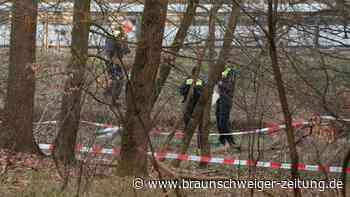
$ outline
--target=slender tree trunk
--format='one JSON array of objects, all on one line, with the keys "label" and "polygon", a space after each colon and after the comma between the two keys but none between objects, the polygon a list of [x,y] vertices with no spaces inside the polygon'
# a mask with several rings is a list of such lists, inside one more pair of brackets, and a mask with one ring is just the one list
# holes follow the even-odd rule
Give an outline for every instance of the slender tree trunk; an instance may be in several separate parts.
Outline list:
[{"label": "slender tree trunk", "polygon": [[128,83],[127,100],[127,116],[125,126],[126,130],[122,135],[121,158],[118,172],[121,176],[132,175],[147,175],[147,164],[148,134],[152,125],[150,125],[151,121],[151,117],[150,117],[153,105],[153,100],[152,98],[156,90],[155,88],[157,72],[159,67],[164,32],[168,1],[166,0],[145,0],[141,32],[141,39],[138,44],[136,51],[135,61],[133,66],[131,79]]},{"label": "slender tree trunk", "polygon": [[[182,47],[188,31],[194,19],[197,6],[199,2],[199,0],[189,0],[189,3],[185,12],[178,31],[177,32],[174,40],[171,46],[169,53],[170,58],[167,59],[171,60],[175,59],[177,54]],[[156,85],[156,89],[155,93],[153,97],[153,106],[157,100],[166,81],[171,71],[171,65],[167,62],[164,63],[166,64],[162,64],[159,69],[160,76],[157,80]]]},{"label": "slender tree trunk", "polygon": [[[202,94],[194,110],[193,116],[194,118],[189,121],[189,125],[185,130],[185,134],[180,151],[181,154],[185,154],[187,152],[189,145],[194,133],[195,129],[203,116],[205,106],[207,105],[208,101],[212,94],[215,85],[219,79],[220,75],[224,70],[225,64],[230,55],[232,47],[232,42],[234,35],[234,33],[240,12],[240,7],[236,4],[234,4],[231,12],[227,28],[224,37],[224,41],[222,50],[220,52],[219,57],[216,63],[215,68],[209,75],[208,83],[204,89]],[[180,165],[180,160],[175,160],[173,164],[176,168]]]},{"label": "slender tree trunk", "polygon": [[342,174],[343,188],[342,193],[343,197],[346,197],[347,183],[347,174],[346,169],[348,168],[350,160],[350,149],[348,149],[345,157],[343,161],[343,166],[342,164],[343,169]]},{"label": "slender tree trunk", "polygon": [[17,151],[33,153],[40,153],[40,150],[36,144],[33,135],[33,116],[35,87],[35,71],[36,67],[34,64],[35,61],[36,39],[37,9],[38,5],[37,1],[29,0],[13,1],[13,4],[10,49],[10,57],[9,72],[7,84],[7,96],[5,106],[5,113],[2,130],[0,134],[0,147],[7,148]]},{"label": "slender tree trunk", "polygon": [[[292,124],[292,118],[291,114],[289,110],[289,106],[287,98],[286,91],[284,86],[284,82],[282,78],[282,74],[279,66],[277,53],[277,48],[275,42],[275,34],[276,20],[275,18],[277,10],[277,0],[269,0],[268,9],[268,36],[270,56],[271,60],[274,78],[276,83],[280,101],[282,108],[284,119],[286,126],[286,131],[288,144],[290,155],[292,166],[291,174],[293,181],[299,177],[298,172],[298,155],[296,147],[295,142],[294,130]],[[299,188],[294,188],[294,196],[301,196]]]},{"label": "slender tree trunk", "polygon": [[345,0],[335,0],[335,8],[338,10],[344,10],[345,6]]},{"label": "slender tree trunk", "polygon": [[82,94],[85,77],[85,69],[88,56],[88,41],[90,22],[90,0],[75,0],[74,5],[74,9],[72,39],[71,51],[72,55],[70,62],[67,68],[67,72],[69,75],[65,83],[64,92],[62,96],[62,100],[60,116],[60,128],[55,142],[54,155],[58,160],[70,163],[75,160],[75,147],[77,134],[79,127],[80,115],[82,104]]},{"label": "slender tree trunk", "polygon": [[[194,85],[199,77],[200,72],[202,63],[205,53],[206,50],[205,49],[203,50],[199,50],[197,54],[197,64],[195,68],[196,70],[195,74],[194,72],[193,80],[192,84],[186,97],[186,99],[183,104],[183,110],[182,108],[183,113],[182,115],[184,116],[186,112],[185,106],[186,107],[190,101],[191,96],[192,97],[195,85],[194,87]],[[167,137],[161,149],[161,151],[166,151],[171,141],[175,135],[176,130],[175,129],[179,127],[179,126],[183,121],[183,119],[181,119],[176,122],[174,128],[176,128],[171,130],[173,130]]]},{"label": "slender tree trunk", "polygon": [[[209,28],[208,34],[208,38],[207,43],[209,51],[208,58],[210,60],[209,65],[209,73],[213,72],[214,69],[215,71],[215,43],[216,19],[217,13],[219,9],[221,6],[221,1],[216,0],[216,1],[212,0],[211,2],[213,6],[210,11],[208,30]],[[201,142],[201,156],[210,156],[210,152],[209,135],[210,120],[211,102],[212,95],[211,93],[208,101],[205,107],[203,117],[203,128]],[[207,164],[206,162],[201,164],[202,167],[205,167],[208,163]]]}]

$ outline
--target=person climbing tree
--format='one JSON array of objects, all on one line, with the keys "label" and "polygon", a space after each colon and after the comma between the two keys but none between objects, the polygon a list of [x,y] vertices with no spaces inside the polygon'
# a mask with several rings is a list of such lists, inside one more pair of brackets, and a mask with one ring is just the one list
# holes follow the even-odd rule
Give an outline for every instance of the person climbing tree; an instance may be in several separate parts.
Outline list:
[{"label": "person climbing tree", "polygon": [[[203,80],[201,79],[194,80],[196,79],[196,68],[195,66],[192,70],[191,77],[187,78],[184,83],[180,86],[179,91],[182,96],[183,96],[183,100],[182,102],[186,104],[185,109],[184,115],[184,119],[185,127],[187,127],[190,120],[191,120],[194,109],[202,93],[203,88],[205,84]],[[202,125],[203,127],[202,122],[200,122],[198,130],[197,141],[199,150],[201,147],[201,143]],[[191,86],[193,86],[193,90],[192,94],[190,94]],[[188,95],[189,96],[191,97],[187,99]]]},{"label": "person climbing tree", "polygon": [[232,105],[235,86],[237,74],[237,70],[232,68],[227,64],[224,71],[222,72],[221,79],[218,83],[219,97],[216,103],[216,117],[217,127],[220,134],[219,138],[219,142],[223,145],[226,151],[230,146],[233,147],[240,148],[236,144],[234,140],[232,135],[227,135],[230,133],[230,129],[232,125],[230,123],[230,116]]},{"label": "person climbing tree", "polygon": [[113,37],[107,37],[105,44],[105,51],[107,60],[106,65],[107,69],[107,87],[104,93],[105,97],[110,96],[112,97],[112,105],[116,105],[121,92],[124,85],[126,75],[123,70],[122,65],[123,64],[122,60],[124,56],[130,53],[130,50],[127,43],[127,39],[126,34],[123,29],[121,25],[112,22],[112,33]]}]

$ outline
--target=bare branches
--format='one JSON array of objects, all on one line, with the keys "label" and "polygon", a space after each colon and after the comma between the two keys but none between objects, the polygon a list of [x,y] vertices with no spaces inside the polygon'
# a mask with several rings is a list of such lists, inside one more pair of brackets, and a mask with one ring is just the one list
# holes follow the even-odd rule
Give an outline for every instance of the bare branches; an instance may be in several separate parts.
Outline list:
[{"label": "bare branches", "polygon": [[[297,167],[299,159],[298,160],[298,155],[295,144],[294,134],[294,130],[292,124],[292,117],[290,111],[286,93],[283,84],[284,84],[279,66],[277,50],[275,42],[276,32],[275,33],[276,23],[276,16],[278,4],[277,0],[268,0],[268,32],[267,36],[269,41],[269,48],[270,52],[271,64],[273,71],[274,77],[276,82],[282,109],[285,121],[286,126],[286,130],[291,159],[292,161],[292,179],[294,180],[298,178],[298,169]],[[294,188],[294,196],[297,197],[301,196],[299,188]]]}]

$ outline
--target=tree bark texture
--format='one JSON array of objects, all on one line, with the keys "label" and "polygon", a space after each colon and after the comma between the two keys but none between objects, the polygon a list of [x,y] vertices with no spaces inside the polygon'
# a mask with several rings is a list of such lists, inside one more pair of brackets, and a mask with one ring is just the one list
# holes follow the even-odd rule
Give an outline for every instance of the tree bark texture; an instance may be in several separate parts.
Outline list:
[{"label": "tree bark texture", "polygon": [[[274,78],[276,83],[279,97],[283,113],[285,123],[286,127],[286,132],[291,161],[292,165],[291,176],[293,181],[299,177],[298,172],[298,155],[295,142],[294,130],[292,124],[292,116],[290,112],[288,103],[287,96],[281,71],[279,66],[277,49],[275,41],[275,36],[276,20],[275,16],[277,16],[277,5],[278,5],[276,0],[269,0],[268,3],[268,35],[267,35],[269,43],[269,53],[271,60],[271,64],[273,71]],[[294,188],[294,196],[298,197],[302,195],[301,194],[299,188]]]},{"label": "tree bark texture", "polygon": [[[222,72],[224,71],[225,65],[227,60],[229,59],[232,47],[232,42],[234,35],[234,33],[240,13],[240,8],[238,4],[234,4],[230,15],[229,20],[224,36],[224,40],[222,50],[220,51],[218,59],[212,72],[209,73],[208,83],[204,89],[202,94],[194,110],[193,116],[194,118],[190,120],[188,127],[185,130],[185,134],[180,150],[180,154],[185,154],[187,151],[191,140],[201,118],[203,118],[204,109],[212,95],[214,87],[218,81]],[[180,165],[180,160],[175,160],[173,164],[176,168]]]},{"label": "tree bark texture", "polygon": [[72,56],[69,64],[67,68],[68,77],[65,82],[64,91],[62,98],[60,117],[60,126],[58,134],[55,141],[54,154],[55,158],[61,161],[72,163],[75,159],[75,149],[77,134],[79,128],[80,114],[82,106],[82,94],[84,85],[86,64],[88,57],[88,44],[90,21],[90,0],[75,0],[74,7],[72,39],[71,52]]},{"label": "tree bark texture", "polygon": [[151,128],[151,113],[153,105],[153,100],[152,98],[156,89],[156,78],[161,58],[162,43],[164,32],[168,1],[166,0],[146,0],[145,3],[141,31],[141,39],[138,43],[134,64],[132,71],[131,79],[128,83],[127,98],[127,116],[125,124],[126,131],[122,134],[121,157],[118,173],[122,176],[131,175],[147,175],[147,166],[148,134]]},{"label": "tree bark texture", "polygon": [[[217,13],[222,4],[221,1],[215,0],[217,1],[212,1],[213,6],[210,11],[209,18],[209,22],[208,29],[209,29],[207,42],[208,49],[209,69],[209,73],[213,72],[214,69],[215,71],[215,53],[216,55],[215,46],[215,42],[216,38],[215,35],[216,27]],[[211,104],[212,93],[210,96],[204,110],[203,119],[203,131],[201,139],[201,156],[210,156],[209,132],[210,122],[210,114],[212,102]],[[204,167],[208,164],[206,163],[205,163],[200,164]]]},{"label": "tree bark texture", "polygon": [[[199,2],[199,0],[189,0],[189,2],[185,12],[179,28],[177,32],[174,40],[170,48],[169,54],[170,58],[167,59],[171,60],[169,59],[175,59],[179,51],[182,47],[188,31],[192,23],[195,16],[196,9]],[[167,79],[171,71],[172,66],[167,62],[163,62],[165,63],[161,65],[159,69],[160,76],[157,80],[156,85],[156,89],[155,93],[153,97],[153,105],[155,104]]]},{"label": "tree bark texture", "polygon": [[10,58],[9,71],[7,85],[7,95],[5,103],[5,111],[3,127],[0,134],[0,146],[4,148],[8,148],[16,151],[32,153],[40,153],[40,150],[36,144],[33,135],[33,116],[34,106],[35,84],[35,73],[37,66],[35,65],[36,37],[37,11],[38,5],[37,1],[31,0],[22,0],[13,2],[10,48]]},{"label": "tree bark texture", "polygon": [[343,197],[346,197],[347,189],[347,174],[346,169],[348,168],[350,161],[350,149],[348,149],[344,159],[343,162],[342,168],[343,166],[342,176],[341,178],[343,182],[343,186],[342,193]]}]

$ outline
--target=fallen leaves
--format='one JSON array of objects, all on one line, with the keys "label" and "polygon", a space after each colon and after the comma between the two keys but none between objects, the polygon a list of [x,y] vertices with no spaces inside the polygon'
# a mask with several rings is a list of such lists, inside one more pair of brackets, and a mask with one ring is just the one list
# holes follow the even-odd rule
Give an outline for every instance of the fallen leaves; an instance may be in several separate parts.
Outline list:
[{"label": "fallen leaves", "polygon": [[[12,151],[0,149],[0,190],[5,190],[11,193],[12,192],[18,193],[29,189],[38,185],[43,185],[60,186],[64,178],[59,175],[56,165],[52,158],[35,155],[34,154],[18,153]],[[111,171],[115,168],[115,164],[113,160],[97,160],[93,157],[81,155],[79,157],[82,161],[78,161],[77,165],[71,166],[70,165],[68,175],[69,179],[77,179],[82,177],[86,180],[93,180],[90,178],[99,179],[108,178],[113,172]]]}]

